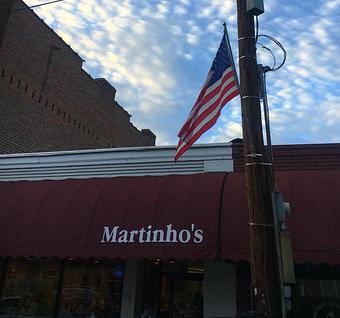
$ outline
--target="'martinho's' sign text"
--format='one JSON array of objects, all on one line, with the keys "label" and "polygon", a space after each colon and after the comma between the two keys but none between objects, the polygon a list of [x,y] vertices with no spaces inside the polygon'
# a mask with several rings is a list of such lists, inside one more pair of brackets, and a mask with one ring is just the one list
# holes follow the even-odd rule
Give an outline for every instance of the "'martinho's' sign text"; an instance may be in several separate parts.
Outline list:
[{"label": "'martinho's' sign text", "polygon": [[195,224],[191,224],[191,228],[187,229],[173,229],[172,224],[168,224],[162,229],[154,229],[152,225],[148,225],[139,229],[131,230],[121,229],[120,226],[114,226],[112,227],[104,226],[102,238],[101,243],[182,243],[184,244],[193,242],[197,244],[202,243],[204,238],[202,229],[196,228]]}]

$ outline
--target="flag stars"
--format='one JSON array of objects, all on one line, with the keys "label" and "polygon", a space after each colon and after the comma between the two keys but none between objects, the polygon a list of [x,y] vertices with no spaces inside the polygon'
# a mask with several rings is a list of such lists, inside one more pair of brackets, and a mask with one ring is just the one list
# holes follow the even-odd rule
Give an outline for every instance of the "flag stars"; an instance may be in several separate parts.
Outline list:
[{"label": "flag stars", "polygon": [[212,66],[210,70],[213,74],[209,83],[210,84],[212,84],[216,82],[222,75],[227,68],[231,66],[229,60],[228,56],[227,45],[225,37],[224,36],[221,42],[220,47],[214,60]]}]

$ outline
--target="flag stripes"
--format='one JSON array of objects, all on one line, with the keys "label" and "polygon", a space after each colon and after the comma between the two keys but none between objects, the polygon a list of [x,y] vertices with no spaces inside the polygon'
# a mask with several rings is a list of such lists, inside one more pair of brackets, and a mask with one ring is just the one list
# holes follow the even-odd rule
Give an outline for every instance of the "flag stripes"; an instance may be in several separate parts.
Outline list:
[{"label": "flag stripes", "polygon": [[230,62],[231,58],[227,45],[225,33],[224,35],[218,51],[206,80],[194,105],[186,121],[178,134],[180,138],[176,152],[175,160],[177,161],[182,154],[192,146],[192,145],[201,135],[215,124],[219,116],[224,105],[239,94],[235,71],[234,70]]}]

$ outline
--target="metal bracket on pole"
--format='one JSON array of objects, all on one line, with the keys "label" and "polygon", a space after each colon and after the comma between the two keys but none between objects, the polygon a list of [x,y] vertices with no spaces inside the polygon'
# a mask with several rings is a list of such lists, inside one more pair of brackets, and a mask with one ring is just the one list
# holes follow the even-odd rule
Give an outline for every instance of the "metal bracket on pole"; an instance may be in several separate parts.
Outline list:
[{"label": "metal bracket on pole", "polygon": [[281,230],[285,230],[286,225],[285,227],[286,216],[290,214],[290,207],[289,203],[285,202],[283,197],[282,193],[279,192],[274,194],[275,205],[275,209],[277,217],[278,222]]},{"label": "metal bracket on pole", "polygon": [[257,16],[264,13],[264,5],[263,0],[247,0],[246,5],[247,12],[253,15]]},{"label": "metal bracket on pole", "polygon": [[246,156],[247,157],[254,158],[259,157],[263,157],[263,154],[255,153],[251,153]]}]

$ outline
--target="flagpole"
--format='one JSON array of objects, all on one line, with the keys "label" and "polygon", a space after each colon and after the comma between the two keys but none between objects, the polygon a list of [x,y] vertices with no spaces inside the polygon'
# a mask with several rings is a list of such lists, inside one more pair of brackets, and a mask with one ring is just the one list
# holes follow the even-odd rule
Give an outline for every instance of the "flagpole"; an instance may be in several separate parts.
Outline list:
[{"label": "flagpole", "polygon": [[228,54],[231,60],[231,64],[234,74],[236,82],[236,84],[239,91],[240,87],[239,82],[237,74],[234,60],[230,43],[227,29],[226,22],[224,22],[223,25],[224,29],[224,33],[226,37],[226,41],[227,45]]}]

